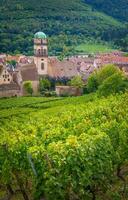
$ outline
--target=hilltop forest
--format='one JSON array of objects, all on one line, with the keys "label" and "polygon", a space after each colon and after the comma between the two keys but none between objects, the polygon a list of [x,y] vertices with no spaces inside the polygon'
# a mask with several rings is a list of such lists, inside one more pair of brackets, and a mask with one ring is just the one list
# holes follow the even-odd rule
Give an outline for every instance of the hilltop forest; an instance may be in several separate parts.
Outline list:
[{"label": "hilltop forest", "polygon": [[103,0],[49,0],[38,0],[38,4],[36,0],[0,0],[0,52],[13,53],[23,53],[29,55],[33,55],[33,34],[38,31],[44,31],[48,35],[49,39],[49,50],[50,54],[58,54],[63,51],[74,53],[74,47],[86,42],[86,41],[93,42],[104,43],[104,41],[121,49],[127,52],[128,44],[128,4],[128,0],[119,1],[111,0],[107,1]]},{"label": "hilltop forest", "polygon": [[108,1],[104,0],[85,0],[85,2],[89,4],[94,8],[99,11],[106,13],[106,14],[111,16],[121,21],[128,21],[128,0],[106,0]]}]

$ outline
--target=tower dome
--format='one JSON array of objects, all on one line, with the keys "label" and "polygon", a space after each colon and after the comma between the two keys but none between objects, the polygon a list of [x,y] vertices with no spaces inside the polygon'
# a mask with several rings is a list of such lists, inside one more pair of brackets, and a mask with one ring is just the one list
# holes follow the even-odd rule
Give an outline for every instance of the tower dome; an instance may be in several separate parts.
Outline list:
[{"label": "tower dome", "polygon": [[47,37],[45,33],[43,32],[37,32],[36,34],[35,32],[34,38],[37,39],[47,39]]}]

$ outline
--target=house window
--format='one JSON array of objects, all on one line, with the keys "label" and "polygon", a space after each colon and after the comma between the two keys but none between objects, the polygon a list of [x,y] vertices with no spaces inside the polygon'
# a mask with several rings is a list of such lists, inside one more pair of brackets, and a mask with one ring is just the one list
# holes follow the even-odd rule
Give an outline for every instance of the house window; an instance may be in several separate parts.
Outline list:
[{"label": "house window", "polygon": [[10,79],[7,80],[10,81]]},{"label": "house window", "polygon": [[4,79],[4,74],[3,77]]},{"label": "house window", "polygon": [[44,70],[44,63],[41,63],[41,70]]},{"label": "house window", "polygon": [[6,80],[7,79],[4,79],[4,83]]}]

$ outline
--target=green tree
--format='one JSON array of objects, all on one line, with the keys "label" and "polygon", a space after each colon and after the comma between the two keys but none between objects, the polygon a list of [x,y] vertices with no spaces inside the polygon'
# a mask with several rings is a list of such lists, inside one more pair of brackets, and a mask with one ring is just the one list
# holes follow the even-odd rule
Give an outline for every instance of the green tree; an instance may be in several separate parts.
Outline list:
[{"label": "green tree", "polygon": [[12,61],[7,61],[7,63],[8,63],[15,68],[17,64],[18,63],[14,60],[10,60]]},{"label": "green tree", "polygon": [[30,81],[25,81],[23,85],[23,87],[27,93],[28,94],[32,96],[33,92],[32,82]]},{"label": "green tree", "polygon": [[116,66],[112,64],[108,64],[102,67],[102,68],[97,71],[97,79],[98,85],[101,85],[105,79],[106,79],[112,75],[116,73],[120,72],[120,69]]},{"label": "green tree", "polygon": [[[117,75],[122,77],[123,75],[123,74],[118,67],[112,64],[109,64],[102,67],[103,68],[96,70],[93,74],[92,73],[88,79],[87,84],[87,90],[90,92],[94,92],[98,90],[99,88],[104,82],[106,80],[110,77],[115,74],[119,74]],[[111,84],[114,84],[114,80],[113,83],[111,80]]]},{"label": "green tree", "polygon": [[126,87],[126,85],[124,83],[124,77],[122,73],[121,72],[117,72],[119,73],[116,73],[104,80],[102,84],[99,86],[98,93],[101,95],[106,96],[110,94],[119,93],[117,92],[124,91]]},{"label": "green tree", "polygon": [[83,88],[84,87],[84,83],[81,77],[82,76],[76,76],[72,78],[69,84],[72,86],[74,86],[78,88]]},{"label": "green tree", "polygon": [[59,57],[58,57],[61,62],[69,53],[69,48],[68,47],[64,45],[61,53]]},{"label": "green tree", "polygon": [[97,74],[95,71],[93,74],[91,74],[88,80],[87,84],[87,88],[88,92],[94,92],[98,89],[98,85]]},{"label": "green tree", "polygon": [[51,86],[51,82],[46,78],[42,78],[44,79],[40,79],[39,88],[39,89],[41,93],[44,91],[49,90]]}]

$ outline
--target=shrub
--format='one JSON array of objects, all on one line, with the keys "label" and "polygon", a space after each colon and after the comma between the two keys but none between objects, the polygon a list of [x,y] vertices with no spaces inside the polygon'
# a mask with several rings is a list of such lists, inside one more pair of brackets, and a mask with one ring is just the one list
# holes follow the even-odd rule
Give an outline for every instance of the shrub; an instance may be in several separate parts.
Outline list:
[{"label": "shrub", "polygon": [[56,96],[56,92],[54,91],[50,91],[46,90],[48,91],[43,91],[42,94],[43,96],[48,97],[55,97]]},{"label": "shrub", "polygon": [[26,92],[30,95],[34,94],[33,93],[32,82],[30,81],[25,81],[23,85],[24,88]]},{"label": "shrub", "polygon": [[42,78],[44,79],[40,79],[39,88],[39,89],[41,93],[44,91],[49,90],[51,86],[51,82],[46,78]]},{"label": "shrub", "polygon": [[69,84],[72,86],[79,88],[83,88],[84,87],[84,83],[81,77],[82,76],[75,76],[77,77],[73,77],[70,82]]}]

